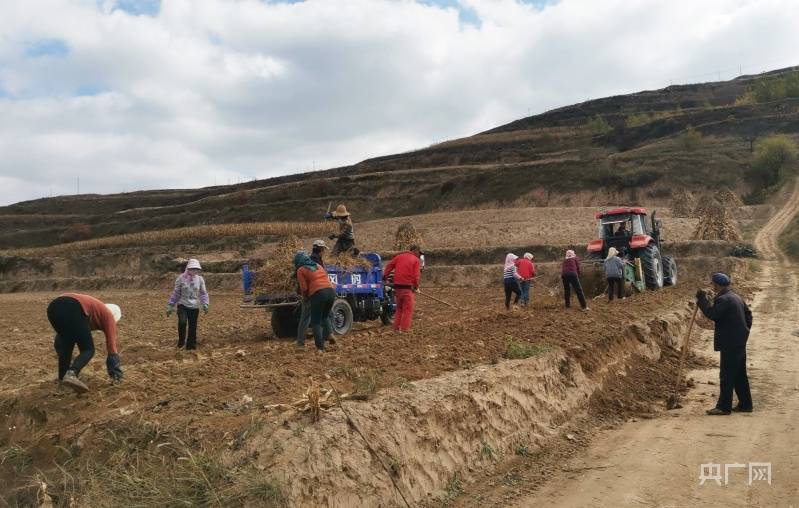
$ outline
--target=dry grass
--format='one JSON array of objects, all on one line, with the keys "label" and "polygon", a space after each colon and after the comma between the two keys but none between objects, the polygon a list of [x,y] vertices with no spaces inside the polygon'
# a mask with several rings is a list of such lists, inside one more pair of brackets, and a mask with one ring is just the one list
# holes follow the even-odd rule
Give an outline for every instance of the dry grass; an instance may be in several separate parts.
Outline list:
[{"label": "dry grass", "polygon": [[394,250],[399,251],[408,250],[412,245],[416,245],[424,249],[423,241],[424,242],[422,235],[417,230],[411,222],[407,221],[399,226],[395,235]]},{"label": "dry grass", "polygon": [[266,263],[256,271],[252,286],[255,293],[276,293],[293,292],[296,288],[296,281],[293,260],[296,252],[304,249],[303,242],[296,236],[292,235],[278,243],[276,250]]},{"label": "dry grass", "polygon": [[24,256],[66,254],[86,250],[133,246],[173,244],[179,242],[189,242],[221,237],[290,236],[317,236],[324,235],[330,232],[332,226],[328,223],[268,222],[262,223],[251,223],[208,225],[134,233],[99,238],[56,245],[46,247],[0,251],[0,255],[7,256]]},{"label": "dry grass", "polygon": [[135,421],[108,430],[101,439],[107,452],[106,458],[99,460],[72,459],[61,471],[69,481],[49,481],[48,490],[62,499],[74,498],[81,506],[109,507],[114,506],[143,507],[148,506],[238,506],[248,504],[254,506],[285,506],[285,498],[281,490],[266,475],[251,464],[231,465],[223,463],[219,453],[207,450],[175,435],[163,432],[155,423]]}]

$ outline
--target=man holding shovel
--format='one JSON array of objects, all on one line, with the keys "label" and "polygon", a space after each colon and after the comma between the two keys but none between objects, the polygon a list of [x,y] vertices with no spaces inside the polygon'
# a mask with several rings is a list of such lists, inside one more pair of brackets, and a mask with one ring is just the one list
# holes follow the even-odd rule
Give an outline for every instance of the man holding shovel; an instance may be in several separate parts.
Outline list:
[{"label": "man holding shovel", "polygon": [[415,303],[415,294],[418,290],[421,276],[421,265],[420,258],[422,254],[421,249],[418,245],[411,245],[408,251],[403,252],[394,257],[385,265],[383,276],[384,283],[393,273],[393,286],[397,304],[397,308],[394,320],[394,329],[401,332],[408,331],[411,327],[412,319]]},{"label": "man holding shovel", "polygon": [[[706,411],[708,415],[729,415],[732,411],[741,412],[751,412],[753,407],[748,378],[746,372],[746,344],[752,324],[752,314],[745,302],[729,288],[731,281],[729,276],[723,273],[717,273],[712,276],[713,289],[716,295],[712,305],[709,303],[707,293],[701,289],[696,293],[698,307],[706,317],[715,322],[714,341],[714,350],[720,352],[720,394],[716,407]],[[734,390],[739,401],[736,407],[732,408],[732,396]]]}]

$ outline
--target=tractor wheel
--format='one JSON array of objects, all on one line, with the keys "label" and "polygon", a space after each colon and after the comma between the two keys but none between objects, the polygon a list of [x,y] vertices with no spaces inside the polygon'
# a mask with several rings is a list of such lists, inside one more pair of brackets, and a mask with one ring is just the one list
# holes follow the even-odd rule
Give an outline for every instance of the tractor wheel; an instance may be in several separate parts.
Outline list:
[{"label": "tractor wheel", "polygon": [[300,306],[294,307],[276,307],[272,309],[271,318],[271,325],[274,335],[279,338],[285,338],[296,337],[299,324],[299,314]]},{"label": "tractor wheel", "polygon": [[351,306],[345,299],[337,298],[331,310],[331,315],[333,327],[333,332],[338,335],[345,335],[351,331],[353,323],[353,312]]},{"label": "tractor wheel", "polygon": [[663,256],[664,284],[668,286],[676,286],[678,278],[678,271],[677,267],[676,262],[671,256]]},{"label": "tractor wheel", "polygon": [[639,256],[641,260],[646,284],[647,288],[655,290],[661,289],[664,284],[664,276],[663,261],[658,248],[655,244],[651,244],[641,250]]}]

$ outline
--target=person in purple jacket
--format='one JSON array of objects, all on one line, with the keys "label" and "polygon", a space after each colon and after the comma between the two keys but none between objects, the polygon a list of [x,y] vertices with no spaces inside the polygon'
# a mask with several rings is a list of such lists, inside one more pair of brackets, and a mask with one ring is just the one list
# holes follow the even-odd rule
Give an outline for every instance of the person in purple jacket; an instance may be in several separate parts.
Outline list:
[{"label": "person in purple jacket", "polygon": [[[196,349],[197,331],[197,325],[200,308],[207,314],[209,306],[209,298],[204,279],[200,274],[202,269],[198,259],[189,259],[185,271],[176,279],[173,291],[168,301],[166,311],[167,318],[171,315],[177,305],[178,327],[178,348],[184,347],[188,350]],[[188,336],[186,334],[188,324]]]},{"label": "person in purple jacket", "polygon": [[564,289],[565,307],[570,309],[571,297],[571,289],[574,289],[583,311],[589,311],[579,277],[581,274],[580,262],[573,250],[567,250],[565,258],[562,264],[562,271],[561,276]]}]

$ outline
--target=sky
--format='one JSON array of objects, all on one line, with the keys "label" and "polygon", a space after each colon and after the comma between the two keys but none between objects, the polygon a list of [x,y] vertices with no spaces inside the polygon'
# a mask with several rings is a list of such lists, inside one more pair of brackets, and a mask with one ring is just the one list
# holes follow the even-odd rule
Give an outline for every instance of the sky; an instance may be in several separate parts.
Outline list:
[{"label": "sky", "polygon": [[483,131],[516,119],[585,100],[682,83],[711,81],[799,64],[798,1],[792,0],[409,0],[0,0],[0,205],[49,196],[80,193],[112,193],[148,189],[202,187],[351,164],[372,156],[403,152]]}]

